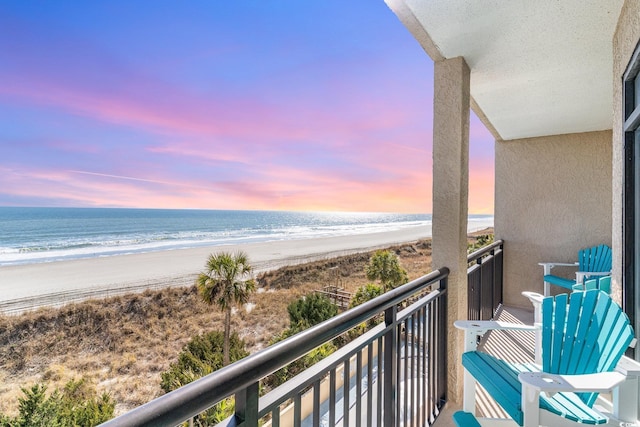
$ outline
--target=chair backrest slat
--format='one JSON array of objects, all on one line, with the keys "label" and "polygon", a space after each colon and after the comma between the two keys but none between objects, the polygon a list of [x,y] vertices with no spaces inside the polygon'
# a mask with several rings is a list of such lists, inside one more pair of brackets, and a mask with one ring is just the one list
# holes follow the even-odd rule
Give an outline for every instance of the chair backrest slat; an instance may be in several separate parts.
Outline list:
[{"label": "chair backrest slat", "polygon": [[582,249],[578,252],[578,256],[579,270],[589,272],[606,272],[611,270],[612,260],[611,249],[609,246],[602,244],[594,247]]},{"label": "chair backrest slat", "polygon": [[578,256],[579,270],[582,271],[588,271],[588,251],[590,251],[590,247],[586,249],[582,249],[578,252]]},{"label": "chair backrest slat", "polygon": [[602,345],[609,357],[602,358],[597,369],[603,371],[612,370],[618,362],[619,358],[615,358],[617,354],[624,353],[634,337],[633,331],[626,317],[620,313],[611,313],[610,316],[612,320],[611,332],[605,337],[601,337],[603,340]]},{"label": "chair backrest slat", "polygon": [[[611,316],[608,316],[611,300],[608,298],[599,298],[589,317],[584,319],[585,329],[585,341],[583,354],[579,362],[579,367],[575,374],[599,372],[598,367],[601,361],[607,353],[606,345],[607,337],[610,332],[605,334],[604,331],[611,331],[611,327],[613,326]],[[599,292],[589,292],[587,296],[598,296]]]},{"label": "chair backrest slat", "polygon": [[[565,336],[562,345],[562,349],[563,353],[560,357],[560,363],[557,368],[553,368],[554,373],[565,372],[570,372],[570,366],[577,364],[575,359],[579,360],[581,350],[581,343],[575,341],[578,334],[577,330],[579,326],[578,322],[582,309],[582,302],[584,293],[571,298],[570,302],[565,327],[561,324],[559,319],[556,319],[556,327],[565,329]],[[563,299],[562,304],[566,303]]]},{"label": "chair backrest slat", "polygon": [[611,248],[605,245],[600,245],[602,246],[602,250],[603,252],[601,257],[600,258],[600,264],[597,271],[611,271],[612,267],[612,253]]},{"label": "chair backrest slat", "polygon": [[575,332],[575,347],[571,353],[567,355],[570,358],[566,371],[560,371],[554,373],[571,374],[579,374],[587,372],[584,365],[590,351],[592,343],[589,339],[589,335],[591,322],[596,306],[596,298],[599,292],[587,292],[583,293],[577,293],[576,298],[571,298],[570,303],[579,308],[575,309],[578,325]]}]

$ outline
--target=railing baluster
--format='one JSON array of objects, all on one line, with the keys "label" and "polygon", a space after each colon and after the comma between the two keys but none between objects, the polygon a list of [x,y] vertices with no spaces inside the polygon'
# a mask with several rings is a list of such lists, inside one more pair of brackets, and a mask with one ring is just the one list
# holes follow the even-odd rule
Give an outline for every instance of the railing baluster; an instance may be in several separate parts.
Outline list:
[{"label": "railing baluster", "polygon": [[355,376],[356,382],[356,394],[355,398],[356,410],[356,427],[360,427],[362,418],[362,382],[363,378],[362,373],[363,369],[362,360],[362,351],[358,351],[356,358],[356,370],[357,372]]},{"label": "railing baluster", "polygon": [[367,398],[366,423],[367,427],[372,425],[373,413],[372,414],[373,406],[373,385],[374,387],[373,378],[373,352],[374,350],[373,343],[369,343],[367,347],[367,390],[366,392]]},{"label": "railing baluster", "polygon": [[384,416],[383,425],[386,427],[392,427],[396,425],[396,400],[397,372],[396,368],[397,364],[397,351],[396,347],[397,339],[397,333],[396,318],[397,308],[395,305],[385,310],[384,323],[389,327],[384,339],[384,388]]},{"label": "railing baluster", "polygon": [[415,424],[419,426],[423,425],[421,414],[424,403],[421,399],[422,395],[422,385],[423,383],[421,351],[424,343],[421,338],[421,333],[424,320],[422,315],[424,308],[423,306],[417,313],[418,324],[416,326],[416,341],[417,347],[415,365],[416,363],[416,371],[414,375],[416,383],[416,390],[415,401],[417,402],[417,406],[414,411],[415,419]]},{"label": "railing baluster", "polygon": [[301,408],[302,405],[301,400],[301,395],[297,393],[294,397],[294,427],[300,427],[301,425]]},{"label": "railing baluster", "polygon": [[376,407],[376,426],[382,426],[382,421],[383,407],[385,404],[385,398],[383,392],[383,385],[385,376],[383,370],[384,369],[383,364],[384,355],[383,342],[383,338],[378,338],[377,341],[378,346],[377,367],[377,397],[378,401]]},{"label": "railing baluster", "polygon": [[404,402],[400,411],[403,426],[407,426],[407,418],[408,408],[410,404],[409,397],[409,391],[410,373],[409,368],[410,358],[410,336],[409,331],[411,327],[407,318],[403,323],[404,327],[403,339],[399,342],[404,351],[398,354],[403,356],[400,360],[400,364],[403,371],[403,382],[400,383],[405,385],[402,390]]},{"label": "railing baluster", "polygon": [[442,408],[446,400],[447,382],[447,360],[446,353],[447,349],[446,345],[447,335],[447,286],[448,280],[446,276],[445,278],[441,279],[441,284],[440,288],[443,293],[442,297],[437,300],[435,304],[439,305],[437,324],[439,338],[435,350],[440,369],[435,373],[438,385],[438,393],[436,397],[437,399],[438,411]]},{"label": "railing baluster", "polygon": [[419,319],[416,312],[412,314],[411,345],[411,356],[410,379],[410,392],[409,394],[412,410],[409,414],[410,425],[412,426],[415,424],[416,416],[415,416],[417,408],[416,390],[418,378],[417,375],[418,374],[416,364],[416,350],[418,346],[416,339],[416,335]]},{"label": "railing baluster", "polygon": [[344,362],[343,373],[344,378],[343,387],[343,427],[349,427],[350,400],[350,386],[351,382],[350,367],[350,360],[346,359]]},{"label": "railing baluster", "polygon": [[330,372],[330,379],[329,402],[329,426],[335,426],[336,422],[336,368],[334,367]]},{"label": "railing baluster", "polygon": [[313,426],[319,426],[320,424],[320,382],[319,380],[314,383],[313,390]]},{"label": "railing baluster", "polygon": [[422,354],[420,358],[422,367],[421,373],[422,395],[419,402],[423,402],[422,407],[420,425],[427,425],[428,396],[428,366],[427,368],[428,340],[427,329],[429,325],[428,310],[429,304],[422,308],[422,318],[424,323],[422,326],[422,346],[421,344]]}]

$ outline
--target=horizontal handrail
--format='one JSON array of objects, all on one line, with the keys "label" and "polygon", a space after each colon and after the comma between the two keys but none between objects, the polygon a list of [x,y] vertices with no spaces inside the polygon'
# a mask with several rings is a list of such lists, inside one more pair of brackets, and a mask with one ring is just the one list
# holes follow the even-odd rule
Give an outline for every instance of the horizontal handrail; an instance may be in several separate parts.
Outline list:
[{"label": "horizontal handrail", "polygon": [[483,247],[475,251],[468,255],[467,260],[468,263],[471,263],[489,254],[493,251],[498,248],[502,249],[504,242],[503,240],[498,240],[491,244]]},{"label": "horizontal handrail", "polygon": [[401,286],[330,319],[260,351],[147,403],[103,424],[104,427],[175,425],[195,416],[228,397],[243,391],[260,380],[296,360],[322,344],[339,336],[358,325],[378,315],[382,312],[394,306],[423,289],[446,278],[450,270],[444,267]]}]

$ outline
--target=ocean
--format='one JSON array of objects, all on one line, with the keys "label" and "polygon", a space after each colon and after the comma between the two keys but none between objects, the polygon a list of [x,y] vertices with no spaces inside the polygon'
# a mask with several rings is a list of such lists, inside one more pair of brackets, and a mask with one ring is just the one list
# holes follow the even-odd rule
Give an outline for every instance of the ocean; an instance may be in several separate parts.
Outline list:
[{"label": "ocean", "polygon": [[[121,209],[117,208],[44,208],[0,207],[0,266],[35,263],[204,246],[209,246],[362,234],[398,230],[408,227],[431,225],[431,214],[423,214],[259,211],[224,210]],[[477,230],[493,224],[493,217],[489,215],[470,215],[469,220],[469,231]]]}]

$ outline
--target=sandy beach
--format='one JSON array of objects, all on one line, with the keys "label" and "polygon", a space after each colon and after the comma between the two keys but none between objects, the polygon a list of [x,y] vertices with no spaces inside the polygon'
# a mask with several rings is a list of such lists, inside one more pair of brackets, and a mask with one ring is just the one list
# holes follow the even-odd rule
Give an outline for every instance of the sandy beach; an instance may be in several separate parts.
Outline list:
[{"label": "sandy beach", "polygon": [[431,226],[422,226],[395,231],[356,235],[298,240],[276,241],[250,244],[192,248],[74,260],[0,267],[0,311],[8,313],[21,311],[41,306],[56,305],[88,298],[110,296],[127,292],[171,286],[191,285],[197,274],[203,270],[208,255],[216,251],[230,251],[243,250],[248,254],[256,274],[288,265],[328,258],[390,246],[399,243],[411,242],[431,236]]}]

